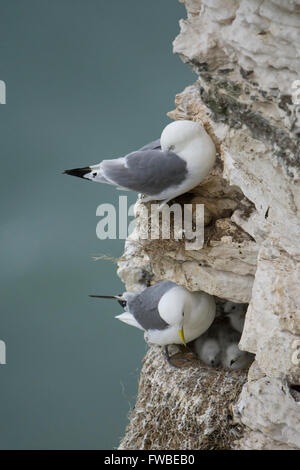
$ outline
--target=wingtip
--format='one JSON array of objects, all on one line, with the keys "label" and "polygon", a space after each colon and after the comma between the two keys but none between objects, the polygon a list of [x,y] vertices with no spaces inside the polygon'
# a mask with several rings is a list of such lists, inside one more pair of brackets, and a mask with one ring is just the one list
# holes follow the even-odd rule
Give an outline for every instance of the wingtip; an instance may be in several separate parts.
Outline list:
[{"label": "wingtip", "polygon": [[112,299],[117,299],[115,300],[121,299],[123,298],[121,294],[119,295],[101,295],[89,294],[89,297],[97,298]]},{"label": "wingtip", "polygon": [[63,174],[67,174],[73,176],[79,177],[84,179],[88,179],[89,178],[85,178],[85,175],[91,172],[91,168],[89,167],[85,167],[81,168],[78,168],[65,170],[64,169]]},{"label": "wingtip", "polygon": [[113,296],[109,296],[109,297],[108,296],[98,295],[89,294],[88,296],[92,298],[107,298],[107,297],[109,298],[114,298]]}]

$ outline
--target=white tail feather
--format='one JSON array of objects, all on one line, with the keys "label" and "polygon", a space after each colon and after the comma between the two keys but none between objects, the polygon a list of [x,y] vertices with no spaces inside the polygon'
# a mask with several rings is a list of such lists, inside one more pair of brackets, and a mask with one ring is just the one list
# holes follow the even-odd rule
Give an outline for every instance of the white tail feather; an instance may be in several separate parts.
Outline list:
[{"label": "white tail feather", "polygon": [[121,314],[116,316],[115,318],[116,318],[123,322],[129,324],[127,325],[133,326],[140,329],[144,331],[144,330],[138,322],[137,322],[132,314],[128,312],[125,312]]}]

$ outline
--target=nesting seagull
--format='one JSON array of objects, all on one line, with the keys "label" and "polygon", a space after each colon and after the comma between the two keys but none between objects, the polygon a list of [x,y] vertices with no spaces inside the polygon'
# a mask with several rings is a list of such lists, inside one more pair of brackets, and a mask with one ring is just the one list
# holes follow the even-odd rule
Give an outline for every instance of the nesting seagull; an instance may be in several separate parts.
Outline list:
[{"label": "nesting seagull", "polygon": [[[215,367],[221,366],[232,370],[243,369],[247,368],[253,360],[253,355],[247,352],[240,350],[238,344],[240,340],[240,333],[232,326],[230,321],[226,317],[222,319],[218,318],[206,332],[194,341],[193,348],[195,352],[201,361],[210,366]],[[231,303],[230,308],[235,304]]]},{"label": "nesting seagull", "polygon": [[115,185],[118,189],[131,190],[144,194],[143,202],[148,202],[153,200],[162,201],[161,206],[178,196],[189,191],[202,182],[214,165],[216,156],[216,151],[214,143],[201,124],[193,121],[182,120],[170,123],[164,129],[160,138],[123,157],[111,160],[104,160],[98,164],[80,168],[66,170],[65,173],[92,181]]},{"label": "nesting seagull", "polygon": [[253,360],[253,355],[245,351],[241,351],[238,346],[241,336],[239,332],[230,324],[225,324],[219,329],[218,336],[221,348],[221,363],[224,368],[228,368],[234,370],[247,368]]},{"label": "nesting seagull", "polygon": [[230,301],[226,301],[224,308],[224,311],[228,317],[230,321],[231,326],[237,331],[241,333],[243,332],[243,330],[245,319],[245,314],[247,309],[247,305],[245,304],[236,304]]},{"label": "nesting seagull", "polygon": [[93,295],[90,297],[107,298],[113,298],[119,301],[125,311],[122,314],[115,316],[120,320],[145,332],[145,339],[148,343],[164,346],[168,357],[168,351],[167,346],[173,344],[186,344],[199,336],[207,330],[212,323],[215,317],[216,309],[214,298],[208,294],[201,292],[191,292],[171,281],[164,281],[146,289],[138,294],[125,292],[120,296],[111,296]]},{"label": "nesting seagull", "polygon": [[238,343],[234,342],[228,344],[225,350],[222,355],[221,362],[222,360],[222,366],[234,370],[243,369],[248,368],[253,361],[254,355],[250,353],[245,351],[241,351],[238,346]]},{"label": "nesting seagull", "polygon": [[196,339],[194,343],[194,348],[195,352],[201,361],[210,366],[215,367],[219,367],[221,360],[221,348],[218,339],[210,336],[205,334]]}]

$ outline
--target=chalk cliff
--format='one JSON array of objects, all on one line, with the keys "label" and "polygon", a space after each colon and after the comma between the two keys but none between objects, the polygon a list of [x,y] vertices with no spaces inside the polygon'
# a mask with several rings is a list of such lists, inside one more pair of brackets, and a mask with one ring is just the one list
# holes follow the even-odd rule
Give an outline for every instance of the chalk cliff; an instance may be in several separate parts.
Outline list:
[{"label": "chalk cliff", "polygon": [[184,242],[172,240],[144,240],[142,234],[150,228],[148,218],[138,211],[142,201],[137,202],[136,229],[126,242],[124,255],[118,271],[128,290],[135,291],[161,280],[170,279],[192,290],[203,290],[215,296],[220,304],[225,300],[249,304],[240,344],[241,349],[255,354],[255,361],[248,372],[211,369],[195,361],[179,370],[167,366],[159,349],[151,348],[147,354],[142,369],[138,399],[120,448],[177,449],[287,449],[300,448],[300,116],[300,25],[300,0],[184,0],[188,17],[180,22],[180,33],[174,42],[174,51],[198,73],[198,80],[175,97],[176,109],[168,113],[172,119],[188,119],[201,122],[216,144],[218,153],[217,164],[205,181],[190,194],[179,198],[176,202],[198,202],[206,205],[205,245],[201,250],[186,250]]}]

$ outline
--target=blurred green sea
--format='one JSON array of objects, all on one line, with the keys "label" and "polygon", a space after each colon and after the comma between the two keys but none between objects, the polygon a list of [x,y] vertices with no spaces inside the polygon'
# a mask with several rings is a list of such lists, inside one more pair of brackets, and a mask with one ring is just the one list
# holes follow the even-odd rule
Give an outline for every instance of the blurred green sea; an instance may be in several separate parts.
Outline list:
[{"label": "blurred green sea", "polygon": [[107,261],[93,261],[91,257],[103,255],[118,257],[123,252],[124,240],[99,240],[96,236],[96,207],[104,201],[118,205],[118,195],[129,194],[129,205],[135,201],[136,194],[119,192],[107,185],[94,184],[63,175],[63,169],[96,163],[103,159],[121,156],[158,137],[163,127],[169,122],[166,112],[174,107],[174,96],[194,80],[194,75],[172,52],[172,41],[179,32],[178,20],[186,15],[183,5],[174,0],[112,0],[0,0],[0,79],[7,83],[7,104],[0,107],[1,165],[1,228],[0,233],[1,295],[0,338],[7,343],[7,365],[0,365],[0,449],[109,449],[117,446],[126,424],[130,407],[134,404],[141,361],[146,349],[142,332],[116,321],[113,316],[123,310],[119,305],[108,300],[101,303],[87,296],[91,293],[119,293],[125,289],[117,276],[115,263]]}]

